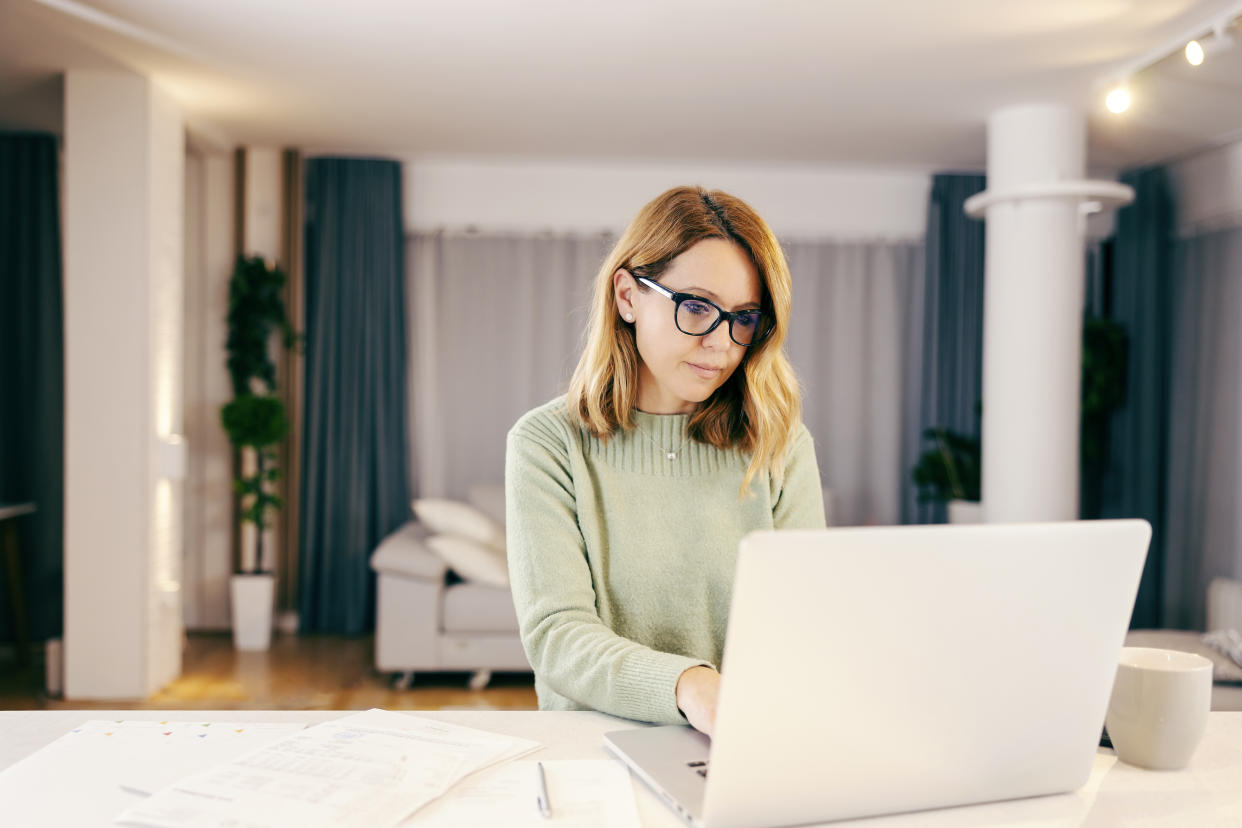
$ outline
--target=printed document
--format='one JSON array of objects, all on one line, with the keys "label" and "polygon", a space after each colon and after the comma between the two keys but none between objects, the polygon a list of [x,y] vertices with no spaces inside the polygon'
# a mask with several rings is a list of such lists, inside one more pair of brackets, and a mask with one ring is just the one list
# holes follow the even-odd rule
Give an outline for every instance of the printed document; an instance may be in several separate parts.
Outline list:
[{"label": "printed document", "polygon": [[507,828],[639,828],[640,824],[629,771],[619,760],[544,760],[551,813],[549,818],[542,818],[536,803],[536,761],[515,762],[487,770],[462,783],[446,796],[435,801],[402,824],[411,828],[480,828],[503,825]]},{"label": "printed document", "polygon": [[89,720],[0,773],[0,803],[4,803],[0,824],[33,828],[55,828],[110,825],[114,815],[139,801],[137,796],[284,738],[305,728],[303,723],[156,721],[132,720]]},{"label": "printed document", "polygon": [[380,828],[396,825],[473,772],[536,750],[540,744],[398,712],[371,710],[312,726],[298,733],[170,785],[123,812],[116,820],[120,824],[158,828],[279,828],[283,826]]}]

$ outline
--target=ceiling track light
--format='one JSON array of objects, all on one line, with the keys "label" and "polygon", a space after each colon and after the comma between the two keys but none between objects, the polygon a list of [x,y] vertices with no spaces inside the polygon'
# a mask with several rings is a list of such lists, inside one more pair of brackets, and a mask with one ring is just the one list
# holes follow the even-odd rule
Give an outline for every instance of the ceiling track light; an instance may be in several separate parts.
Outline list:
[{"label": "ceiling track light", "polygon": [[1114,67],[1107,77],[1105,104],[1112,113],[1119,114],[1128,110],[1132,102],[1129,87],[1129,80],[1154,65],[1179,52],[1183,53],[1187,62],[1195,66],[1201,65],[1206,59],[1232,47],[1235,40],[1232,30],[1242,19],[1242,0],[1233,4],[1213,21],[1200,24],[1166,45],[1122,66]]},{"label": "ceiling track light", "polygon": [[1187,45],[1184,51],[1185,57],[1188,63],[1193,66],[1198,66],[1202,64],[1205,58],[1206,54],[1205,50],[1199,40],[1192,40]]},{"label": "ceiling track light", "polygon": [[1211,56],[1229,50],[1234,44],[1234,39],[1230,31],[1230,21],[1221,21],[1214,29],[1212,37],[1204,46],[1206,56]]},{"label": "ceiling track light", "polygon": [[1129,109],[1131,102],[1131,97],[1129,89],[1129,85],[1128,80],[1119,83],[1112,87],[1105,98],[1106,105],[1110,112],[1116,114],[1120,114]]},{"label": "ceiling track light", "polygon": [[1207,57],[1217,55],[1231,48],[1234,44],[1234,39],[1229,30],[1229,21],[1224,20],[1217,23],[1214,27],[1210,37],[1190,41],[1185,48],[1185,58],[1193,66],[1200,66]]}]

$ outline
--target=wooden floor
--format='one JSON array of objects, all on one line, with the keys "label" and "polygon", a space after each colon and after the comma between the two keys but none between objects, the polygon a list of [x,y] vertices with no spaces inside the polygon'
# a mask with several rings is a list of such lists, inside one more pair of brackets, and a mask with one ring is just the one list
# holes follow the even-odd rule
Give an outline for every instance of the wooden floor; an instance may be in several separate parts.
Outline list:
[{"label": "wooden floor", "polygon": [[537,704],[531,674],[496,673],[486,690],[468,690],[469,673],[417,674],[411,690],[393,690],[390,676],[373,671],[373,637],[311,636],[274,635],[271,650],[263,653],[243,653],[235,651],[230,634],[190,633],[184,650],[182,675],[153,696],[143,701],[90,701],[48,698],[35,684],[41,684],[44,668],[38,663],[23,677],[11,662],[0,664],[0,709],[214,709],[357,710],[375,707],[394,709],[535,709]]}]

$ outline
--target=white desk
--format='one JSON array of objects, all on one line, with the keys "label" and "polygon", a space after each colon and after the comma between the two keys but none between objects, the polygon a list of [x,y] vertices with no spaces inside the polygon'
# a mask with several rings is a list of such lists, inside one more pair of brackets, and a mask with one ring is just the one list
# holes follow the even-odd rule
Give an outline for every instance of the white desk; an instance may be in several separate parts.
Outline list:
[{"label": "white desk", "polygon": [[[865,828],[926,828],[947,826],[1037,828],[1084,826],[1242,826],[1242,712],[1211,713],[1208,731],[1189,768],[1179,772],[1147,772],[1118,762],[1110,751],[1100,750],[1090,782],[1079,791],[1069,794],[844,823]],[[222,721],[292,721],[314,723],[344,715],[338,711],[0,711],[0,771],[56,739],[86,719]],[[417,711],[418,715],[539,741],[547,746],[536,755],[545,758],[607,758],[601,737],[605,731],[638,726],[633,723],[594,713],[468,711]],[[635,793],[643,825],[654,827],[683,825],[641,782],[635,782]],[[119,807],[101,801],[98,826],[107,826]],[[71,779],[63,785],[67,794],[74,790]],[[127,795],[118,792],[122,808]],[[0,823],[5,812],[0,802]]]}]

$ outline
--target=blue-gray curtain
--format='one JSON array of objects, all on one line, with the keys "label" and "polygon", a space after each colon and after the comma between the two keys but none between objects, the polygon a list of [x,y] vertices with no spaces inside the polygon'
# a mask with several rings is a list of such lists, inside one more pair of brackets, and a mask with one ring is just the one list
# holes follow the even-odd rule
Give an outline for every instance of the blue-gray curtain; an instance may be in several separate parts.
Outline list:
[{"label": "blue-gray curtain", "polygon": [[[63,330],[57,138],[43,134],[0,134],[0,502],[35,502],[38,512],[16,519],[27,617],[32,641],[61,635],[63,616]],[[0,638],[12,639],[7,591],[0,589]]]},{"label": "blue-gray curtain", "polygon": [[374,581],[367,561],[379,540],[410,517],[406,403],[406,351],[401,166],[392,161],[324,158],[309,160],[306,170],[305,254],[306,336],[306,388],[299,542],[300,622],[304,631],[358,634],[374,627]]},{"label": "blue-gray curtain", "polygon": [[[1107,448],[1108,424],[1102,426],[1080,418],[1079,506],[1079,519],[1091,520],[1100,518],[1102,482],[1108,466]],[[1113,253],[1114,241],[1111,237],[1101,240],[1089,240],[1086,247],[1085,264],[1083,363],[1085,369],[1088,347],[1086,326],[1096,320],[1108,320],[1113,276]],[[1101,444],[1100,457],[1088,459],[1086,447],[1089,439]],[[1087,429],[1097,429],[1093,434]]]},{"label": "blue-gray curtain", "polygon": [[1163,166],[1126,171],[1121,178],[1137,192],[1134,202],[1118,211],[1108,315],[1125,329],[1129,342],[1125,405],[1114,414],[1109,426],[1108,452],[1101,492],[1100,516],[1106,518],[1140,517],[1152,523],[1153,535],[1131,623],[1135,628],[1158,627],[1166,624],[1161,599],[1166,561],[1164,521],[1166,497],[1172,307],[1171,258],[1174,215],[1167,174]]},{"label": "blue-gray curtain", "polygon": [[[977,408],[981,399],[985,222],[965,215],[962,205],[971,196],[985,189],[986,177],[982,175],[938,174],[933,177],[928,214],[925,250],[925,292],[923,344],[923,375],[919,431],[940,427],[978,438],[981,426]],[[903,522],[944,522],[945,505],[936,503],[917,504],[911,484],[903,501]]]},{"label": "blue-gray curtain", "polygon": [[1239,388],[1242,364],[1242,227],[1210,229],[1178,240],[1173,247],[1172,351],[1169,390],[1168,468],[1160,623],[1166,627],[1204,629],[1210,621],[1206,612],[1206,590],[1213,577],[1242,578],[1242,522],[1238,518],[1242,495],[1242,398]]}]

